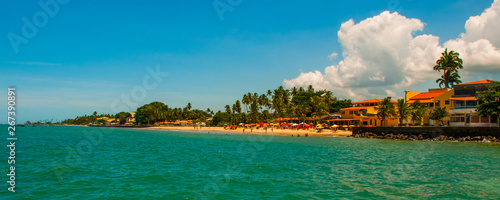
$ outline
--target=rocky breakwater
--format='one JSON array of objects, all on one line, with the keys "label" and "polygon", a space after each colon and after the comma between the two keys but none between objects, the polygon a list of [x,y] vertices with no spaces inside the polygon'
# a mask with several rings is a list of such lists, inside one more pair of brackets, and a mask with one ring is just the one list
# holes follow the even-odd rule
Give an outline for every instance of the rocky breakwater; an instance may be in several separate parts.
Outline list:
[{"label": "rocky breakwater", "polygon": [[415,135],[397,134],[389,133],[387,134],[383,132],[380,134],[369,132],[359,133],[353,134],[349,137],[359,138],[382,139],[402,140],[417,141],[440,141],[463,142],[492,142],[496,143],[500,142],[500,139],[493,136],[477,136],[471,137],[469,136],[456,138],[452,136],[440,135],[437,137],[432,138],[426,137],[421,134]]}]

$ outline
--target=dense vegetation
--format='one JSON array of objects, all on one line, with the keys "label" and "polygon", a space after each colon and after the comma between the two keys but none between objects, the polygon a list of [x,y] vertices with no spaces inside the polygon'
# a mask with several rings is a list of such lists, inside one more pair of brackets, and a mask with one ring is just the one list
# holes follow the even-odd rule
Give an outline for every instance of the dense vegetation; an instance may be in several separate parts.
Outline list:
[{"label": "dense vegetation", "polygon": [[64,124],[80,125],[84,125],[93,124],[95,121],[96,123],[97,118],[107,117],[110,118],[115,118],[115,115],[109,114],[102,114],[98,115],[97,112],[95,112],[91,115],[77,116],[76,118],[72,119],[67,119],[62,121],[61,123]]},{"label": "dense vegetation", "polygon": [[212,122],[213,125],[248,123],[268,122],[273,119],[278,118],[297,118],[301,121],[305,121],[318,120],[329,115],[331,113],[338,112],[341,108],[352,107],[354,103],[350,100],[339,100],[333,96],[332,92],[327,90],[320,90],[316,91],[313,86],[309,86],[306,91],[303,87],[297,88],[295,87],[289,90],[281,86],[274,90],[268,90],[265,94],[251,93],[244,94],[242,100],[238,100],[231,106],[226,104],[224,112],[219,111],[214,116]]},{"label": "dense vegetation", "polygon": [[477,98],[480,102],[481,103],[477,109],[477,110],[481,116],[491,116],[492,120],[500,121],[499,119],[500,113],[500,83],[496,83],[495,85],[489,86],[488,90],[484,91],[478,92],[478,96]]},{"label": "dense vegetation", "polygon": [[180,120],[194,120],[194,122],[205,122],[208,118],[212,116],[210,109],[207,109],[207,111],[204,111],[196,109],[192,109],[191,103],[188,103],[186,107],[182,108],[171,108],[167,105],[161,102],[152,102],[152,103],[144,105],[138,108],[135,115],[136,123],[141,124],[153,124],[157,122],[171,121]]}]

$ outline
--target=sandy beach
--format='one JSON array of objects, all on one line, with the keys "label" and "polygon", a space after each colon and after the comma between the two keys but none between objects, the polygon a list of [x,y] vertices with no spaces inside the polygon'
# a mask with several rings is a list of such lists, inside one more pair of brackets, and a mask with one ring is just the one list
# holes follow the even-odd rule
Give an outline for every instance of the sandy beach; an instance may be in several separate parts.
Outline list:
[{"label": "sandy beach", "polygon": [[203,127],[199,128],[187,127],[179,127],[161,126],[156,127],[149,127],[146,129],[161,130],[173,130],[184,131],[209,132],[225,133],[248,134],[266,134],[296,136],[300,136],[302,137],[306,135],[316,137],[347,137],[353,134],[351,131],[339,130],[336,133],[331,130],[327,129],[319,133],[315,130],[293,130],[285,129],[287,130],[279,129],[272,129],[274,130],[268,129],[267,131],[262,129],[254,129],[252,130],[239,128],[235,130],[224,129],[223,127]]}]

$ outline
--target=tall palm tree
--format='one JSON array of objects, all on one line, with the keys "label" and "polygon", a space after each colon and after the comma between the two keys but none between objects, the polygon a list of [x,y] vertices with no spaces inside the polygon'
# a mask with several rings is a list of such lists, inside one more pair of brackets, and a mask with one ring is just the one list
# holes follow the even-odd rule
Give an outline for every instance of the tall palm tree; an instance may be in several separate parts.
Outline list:
[{"label": "tall palm tree", "polygon": [[[448,52],[446,48],[444,52],[443,52],[441,57],[436,61],[436,65],[432,68],[436,71],[443,71],[443,75],[438,79],[436,81],[437,84],[439,81],[439,86],[444,85],[445,88],[450,88],[450,83],[460,81],[460,77],[458,74],[458,70],[463,68],[463,60],[459,57],[459,53],[452,50],[452,51]],[[454,75],[453,74],[454,78],[453,80],[449,77],[452,77],[452,73],[457,73],[456,75]]]},{"label": "tall palm tree", "polygon": [[246,94],[244,94],[242,100],[242,102],[245,106],[245,113],[248,113],[247,105],[249,104],[250,100],[249,101],[249,96]]},{"label": "tall palm tree", "polygon": [[235,104],[236,108],[236,113],[237,111],[240,115],[242,110],[241,109],[241,104],[239,100],[237,100]]},{"label": "tall palm tree", "polygon": [[236,104],[233,104],[232,107],[233,121],[235,122],[232,124],[236,124],[236,116],[237,108]]},{"label": "tall palm tree", "polygon": [[377,107],[374,108],[377,110],[377,116],[382,122],[382,126],[383,126],[386,119],[397,115],[395,110],[395,106],[393,102],[388,98],[386,98],[380,102],[379,103]]},{"label": "tall palm tree", "polygon": [[298,93],[298,88],[297,87],[293,87],[291,90],[291,95],[294,96]]},{"label": "tall palm tree", "polygon": [[398,99],[398,101],[396,105],[398,118],[399,118],[399,123],[400,125],[403,124],[404,121],[407,120],[410,115],[411,111],[409,104],[405,103],[405,100],[403,99]]}]

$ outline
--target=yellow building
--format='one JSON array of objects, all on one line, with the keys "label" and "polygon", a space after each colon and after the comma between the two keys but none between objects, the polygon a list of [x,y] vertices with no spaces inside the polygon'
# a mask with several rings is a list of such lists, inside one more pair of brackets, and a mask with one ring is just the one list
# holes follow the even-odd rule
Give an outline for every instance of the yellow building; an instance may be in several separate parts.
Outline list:
[{"label": "yellow building", "polygon": [[[432,111],[432,110],[436,108],[445,107],[448,112],[450,111],[451,107],[451,103],[450,99],[454,94],[454,89],[429,89],[428,92],[405,91],[405,99],[407,103],[413,103],[417,101],[417,100],[426,105],[427,105],[427,111],[425,116],[422,121],[423,125],[437,126],[441,123],[435,123],[433,120],[429,119],[429,115]],[[449,115],[443,119],[444,125],[449,125],[450,117]]]},{"label": "yellow building", "polygon": [[[383,121],[377,117],[377,112],[376,108],[383,99],[369,99],[371,100],[360,101],[354,103],[354,107],[346,108],[341,109],[338,115],[340,115],[340,119],[331,119],[326,121],[338,125],[350,125],[377,126],[381,126],[382,124],[385,126],[398,126],[398,119],[393,117],[394,118],[387,118],[384,123],[380,122]],[[397,103],[396,101],[392,101],[393,103]]]}]

